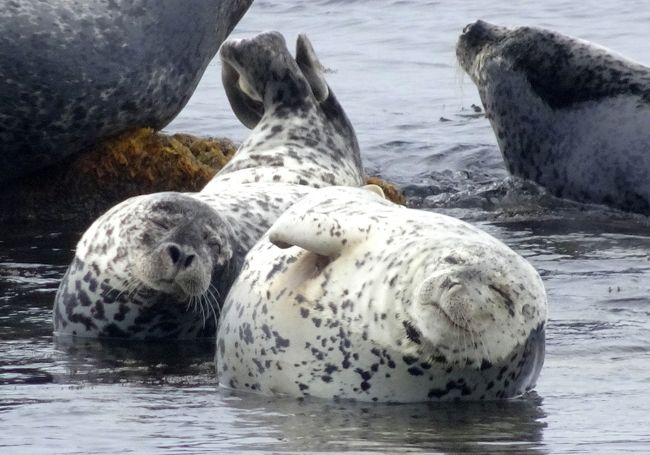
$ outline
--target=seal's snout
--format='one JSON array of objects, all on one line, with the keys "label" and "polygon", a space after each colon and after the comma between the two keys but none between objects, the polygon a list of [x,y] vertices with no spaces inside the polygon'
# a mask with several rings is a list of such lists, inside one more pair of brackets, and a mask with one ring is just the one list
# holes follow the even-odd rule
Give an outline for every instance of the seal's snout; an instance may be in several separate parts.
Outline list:
[{"label": "seal's snout", "polygon": [[510,30],[505,27],[495,25],[482,20],[478,20],[465,26],[463,29],[459,39],[459,46],[460,44],[469,49],[475,49],[477,50],[487,45],[494,44],[500,41],[506,37]]},{"label": "seal's snout", "polygon": [[180,245],[173,243],[171,243],[165,246],[165,251],[170,260],[173,267],[179,270],[182,270],[190,268],[196,257],[195,251],[188,251]]},{"label": "seal's snout", "polygon": [[469,47],[481,46],[489,42],[493,41],[497,38],[496,27],[493,25],[481,20],[476,20],[478,21],[469,24],[464,27],[461,37]]}]

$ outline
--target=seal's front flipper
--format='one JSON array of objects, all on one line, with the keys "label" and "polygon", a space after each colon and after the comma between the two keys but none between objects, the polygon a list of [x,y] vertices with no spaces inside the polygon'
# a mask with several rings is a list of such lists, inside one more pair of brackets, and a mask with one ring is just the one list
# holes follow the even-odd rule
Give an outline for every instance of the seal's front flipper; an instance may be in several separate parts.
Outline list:
[{"label": "seal's front flipper", "polygon": [[370,230],[370,222],[366,220],[366,226],[352,226],[347,218],[344,223],[333,214],[325,214],[312,211],[299,214],[287,212],[272,226],[269,232],[269,238],[272,243],[281,248],[288,248],[292,246],[297,246],[316,254],[333,258],[339,256],[345,248],[364,239],[364,233]]},{"label": "seal's front flipper", "polygon": [[[272,243],[281,248],[288,248],[292,246],[297,246],[318,255],[335,258],[341,255],[344,249],[352,247],[368,239],[371,233],[378,230],[377,222],[365,214],[348,214],[343,215],[337,210],[330,207],[332,203],[336,205],[338,200],[335,195],[331,200],[322,200],[316,192],[298,202],[283,214],[273,225],[269,231],[269,238]],[[375,185],[367,185],[360,189],[342,188],[343,195],[355,191],[349,203],[361,202],[361,200],[376,201],[384,198],[383,190]]]}]

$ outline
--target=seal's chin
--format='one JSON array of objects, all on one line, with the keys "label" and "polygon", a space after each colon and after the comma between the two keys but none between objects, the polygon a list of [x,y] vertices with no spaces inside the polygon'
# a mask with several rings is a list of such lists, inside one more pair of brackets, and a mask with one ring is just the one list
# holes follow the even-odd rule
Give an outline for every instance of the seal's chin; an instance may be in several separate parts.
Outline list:
[{"label": "seal's chin", "polygon": [[208,292],[210,285],[210,281],[203,278],[203,277],[192,276],[190,277],[183,277],[182,279],[176,280],[175,284],[180,291],[188,298],[196,297],[200,297],[204,295]]},{"label": "seal's chin", "polygon": [[471,326],[469,323],[467,316],[463,315],[462,312],[456,311],[452,308],[446,308],[442,306],[437,302],[431,302],[428,310],[432,312],[439,317],[440,322],[448,324],[450,328],[453,328],[463,332],[472,333],[473,331]]}]

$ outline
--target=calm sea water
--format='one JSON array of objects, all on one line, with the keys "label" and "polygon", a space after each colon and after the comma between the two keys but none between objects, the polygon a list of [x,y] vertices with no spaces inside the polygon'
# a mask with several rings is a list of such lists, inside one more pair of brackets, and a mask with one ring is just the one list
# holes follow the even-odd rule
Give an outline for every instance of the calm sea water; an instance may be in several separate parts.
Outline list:
[{"label": "calm sea water", "polygon": [[[453,54],[456,37],[465,24],[479,18],[502,24],[545,26],[603,44],[650,65],[649,31],[650,6],[642,0],[610,3],[592,1],[518,1],[315,0],[307,2],[257,0],[232,36],[241,37],[272,29],[282,31],[291,43],[299,32],[307,32],[328,72],[327,78],[355,125],[368,171],[400,183],[411,196],[412,204],[442,211],[475,222],[529,259],[542,274],[548,291],[550,310],[546,362],[534,397],[502,403],[394,406],[283,400],[225,393],[215,386],[211,344],[141,344],[137,346],[96,343],[55,344],[51,338],[50,311],[55,291],[84,226],[37,225],[24,228],[0,227],[0,454],[66,453],[121,453],[432,453],[650,453],[650,221],[646,218],[559,202],[530,186],[508,180],[488,121],[471,107],[480,102],[471,81],[460,73]],[[219,63],[215,59],[189,104],[168,130],[243,139],[248,134],[231,113],[221,89]]]}]

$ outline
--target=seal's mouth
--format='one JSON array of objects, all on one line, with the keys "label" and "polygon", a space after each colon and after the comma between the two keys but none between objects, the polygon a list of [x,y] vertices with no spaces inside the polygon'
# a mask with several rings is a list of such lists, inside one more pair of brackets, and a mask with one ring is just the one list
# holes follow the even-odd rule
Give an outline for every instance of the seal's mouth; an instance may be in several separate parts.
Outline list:
[{"label": "seal's mouth", "polygon": [[[479,333],[472,330],[469,326],[469,322],[466,318],[458,317],[454,317],[444,308],[437,302],[433,301],[429,303],[430,305],[430,309],[432,309],[447,322],[450,326],[467,333]],[[460,282],[456,285],[460,287]]]}]

